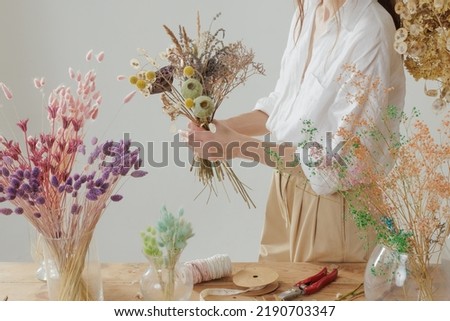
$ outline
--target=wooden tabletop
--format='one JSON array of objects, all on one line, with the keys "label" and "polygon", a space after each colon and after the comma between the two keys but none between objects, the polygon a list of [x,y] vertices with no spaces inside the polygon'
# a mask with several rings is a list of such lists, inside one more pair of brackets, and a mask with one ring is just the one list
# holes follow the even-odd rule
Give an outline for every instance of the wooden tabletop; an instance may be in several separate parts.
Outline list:
[{"label": "wooden tabletop", "polygon": [[[14,301],[25,301],[48,300],[46,283],[38,280],[35,276],[37,265],[33,263],[0,262],[0,300],[7,298]],[[319,272],[324,265],[308,263],[287,263],[276,262],[272,263],[233,263],[233,275],[246,268],[263,267],[268,268],[278,273],[278,287],[272,292],[262,295],[208,296],[205,300],[266,300],[271,301],[277,299],[277,294],[288,289],[296,282]],[[102,265],[102,276],[104,291],[104,299],[110,301],[125,301],[142,300],[139,290],[139,280],[147,267],[147,263],[108,263]],[[298,297],[298,300],[325,300],[329,301],[336,300],[337,296],[347,294],[358,288],[362,284],[365,264],[347,264],[339,264],[339,271],[337,280],[317,293],[307,296]],[[236,289],[231,277],[224,278],[195,285],[191,300],[199,300],[199,293],[203,290],[209,288]],[[364,300],[363,294],[349,299]],[[357,292],[363,291],[361,287]]]}]

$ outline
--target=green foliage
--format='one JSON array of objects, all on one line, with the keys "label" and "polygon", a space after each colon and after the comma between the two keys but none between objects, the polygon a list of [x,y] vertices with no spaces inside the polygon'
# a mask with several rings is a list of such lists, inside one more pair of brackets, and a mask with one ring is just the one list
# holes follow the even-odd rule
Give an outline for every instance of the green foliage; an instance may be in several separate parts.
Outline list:
[{"label": "green foliage", "polygon": [[366,209],[358,209],[351,205],[350,206],[350,213],[358,229],[364,230],[373,229],[376,234],[377,241],[401,253],[406,253],[410,250],[410,245],[409,241],[413,234],[412,232],[407,232],[403,230],[399,230],[395,228],[395,225],[391,218],[385,217],[378,218]]},{"label": "green foliage", "polygon": [[187,245],[187,240],[194,236],[192,225],[183,218],[184,210],[180,209],[177,216],[167,210],[166,206],[161,207],[161,219],[157,222],[156,227],[148,227],[145,231],[140,234],[143,242],[143,249],[145,254],[152,257],[158,257],[168,253],[180,254]]}]

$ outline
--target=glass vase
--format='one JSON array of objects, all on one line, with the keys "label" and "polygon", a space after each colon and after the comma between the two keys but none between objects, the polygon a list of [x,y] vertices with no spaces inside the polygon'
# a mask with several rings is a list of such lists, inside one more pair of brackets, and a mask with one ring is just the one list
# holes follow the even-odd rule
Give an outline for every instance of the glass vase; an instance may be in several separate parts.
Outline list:
[{"label": "glass vase", "polygon": [[[373,251],[366,266],[364,278],[364,289],[366,300],[383,300],[390,301],[399,300],[406,301],[417,300],[421,301],[436,300],[450,300],[450,279],[447,270],[450,268],[449,263],[438,258],[436,262],[432,264],[423,264],[424,260],[420,257],[410,254],[397,252],[384,245],[377,245]],[[442,252],[449,250],[444,247]]]},{"label": "glass vase", "polygon": [[42,234],[37,231],[32,225],[29,225],[30,248],[31,256],[34,262],[38,263],[38,267],[35,273],[36,278],[41,281],[46,282],[46,274],[44,257],[43,250],[43,238]]},{"label": "glass vase", "polygon": [[149,261],[149,265],[148,268],[142,276],[140,282],[140,288],[144,300],[151,301],[182,301],[189,300],[191,296],[193,288],[193,277],[190,268],[185,264],[178,262],[178,257],[162,256],[157,257],[148,257]]},{"label": "glass vase", "polygon": [[44,260],[47,277],[48,295],[50,301],[98,301],[103,300],[103,287],[101,275],[101,267],[97,251],[93,232],[85,232],[81,231],[76,235],[70,237],[52,238],[44,237]]}]

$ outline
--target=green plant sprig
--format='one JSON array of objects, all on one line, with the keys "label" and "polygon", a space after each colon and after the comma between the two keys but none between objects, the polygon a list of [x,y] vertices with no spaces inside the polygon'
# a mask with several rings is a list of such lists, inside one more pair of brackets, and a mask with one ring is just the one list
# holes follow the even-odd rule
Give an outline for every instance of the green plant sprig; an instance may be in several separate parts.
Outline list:
[{"label": "green plant sprig", "polygon": [[157,222],[156,227],[151,226],[141,233],[141,237],[143,242],[143,250],[146,255],[152,257],[161,257],[164,255],[169,254],[176,255],[181,253],[187,245],[187,240],[194,236],[192,225],[183,218],[184,210],[180,209],[177,216],[167,210],[166,206],[161,207],[161,219]]}]

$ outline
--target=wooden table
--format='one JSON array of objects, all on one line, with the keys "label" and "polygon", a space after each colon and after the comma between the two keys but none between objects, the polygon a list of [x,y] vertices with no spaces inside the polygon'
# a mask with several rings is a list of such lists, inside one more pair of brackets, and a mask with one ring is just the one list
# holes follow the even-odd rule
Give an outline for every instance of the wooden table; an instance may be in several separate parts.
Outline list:
[{"label": "wooden table", "polygon": [[[0,301],[7,296],[9,300],[20,301],[48,300],[46,283],[35,279],[37,265],[33,263],[20,263],[0,262]],[[147,263],[109,263],[102,265],[102,275],[104,290],[104,299],[110,301],[126,301],[141,300],[139,289],[139,280],[147,267]],[[306,263],[275,263],[233,263],[233,275],[244,268],[261,267],[270,268],[278,273],[278,288],[271,293],[260,296],[250,296],[242,295],[222,297],[214,297],[213,300],[276,300],[276,295],[289,288],[297,281],[317,273],[325,265]],[[347,264],[339,264],[339,274],[337,280],[317,293],[309,296],[300,297],[299,300],[335,300],[338,293],[345,294],[354,290],[362,283],[365,264]],[[198,300],[200,291],[207,288],[220,288],[233,289],[237,288],[232,281],[231,277],[224,278],[195,285],[191,300]],[[363,300],[365,296],[361,295],[354,299]]]}]

